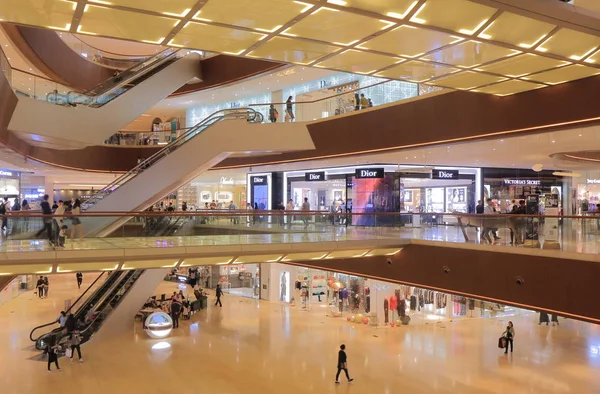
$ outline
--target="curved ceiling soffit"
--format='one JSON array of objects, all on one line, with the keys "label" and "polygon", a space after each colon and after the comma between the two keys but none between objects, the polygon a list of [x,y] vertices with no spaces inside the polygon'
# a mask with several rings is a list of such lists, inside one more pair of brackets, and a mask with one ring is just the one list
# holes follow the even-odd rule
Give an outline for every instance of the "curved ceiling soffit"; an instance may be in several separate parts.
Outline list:
[{"label": "curved ceiling soffit", "polygon": [[28,61],[52,80],[78,91],[85,91],[112,77],[114,70],[100,66],[83,58],[69,47],[54,31],[43,29],[3,23],[2,27],[9,38]]},{"label": "curved ceiling soffit", "polygon": [[[2,27],[11,41],[19,50],[34,66],[51,79],[79,91],[85,91],[112,77],[114,70],[100,66],[81,57],[68,46],[54,31],[5,23],[1,23]],[[266,73],[287,65],[283,63],[224,55],[217,55],[201,61],[202,73],[205,77],[203,81],[185,85],[172,93],[170,97],[180,96],[225,85]]]},{"label": "curved ceiling soffit", "polygon": [[560,163],[564,167],[572,169],[596,169],[600,168],[600,151],[597,150],[593,151],[584,151],[562,152],[551,154],[550,157],[556,162]]}]

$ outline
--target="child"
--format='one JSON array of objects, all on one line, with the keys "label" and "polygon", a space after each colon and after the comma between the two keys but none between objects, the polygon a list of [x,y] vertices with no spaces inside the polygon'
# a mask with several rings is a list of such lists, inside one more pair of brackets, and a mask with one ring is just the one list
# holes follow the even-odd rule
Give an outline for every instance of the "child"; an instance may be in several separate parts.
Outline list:
[{"label": "child", "polygon": [[65,246],[65,242],[67,237],[67,233],[68,227],[67,225],[62,225],[60,229],[58,240],[58,245],[59,247],[63,247]]}]

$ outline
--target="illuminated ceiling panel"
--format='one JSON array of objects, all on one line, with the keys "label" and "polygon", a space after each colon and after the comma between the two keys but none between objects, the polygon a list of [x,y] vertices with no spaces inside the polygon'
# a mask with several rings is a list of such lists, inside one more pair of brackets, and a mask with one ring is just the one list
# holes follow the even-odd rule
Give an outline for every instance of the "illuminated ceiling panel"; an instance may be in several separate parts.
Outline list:
[{"label": "illuminated ceiling panel", "polygon": [[60,272],[64,272],[68,271],[72,272],[87,271],[99,271],[112,270],[117,269],[120,263],[119,261],[109,261],[105,262],[87,262],[67,263],[63,263],[59,264],[57,271]]},{"label": "illuminated ceiling panel", "polygon": [[482,71],[505,75],[511,77],[518,77],[533,73],[551,69],[569,64],[568,62],[529,54],[522,54],[505,60],[481,67],[477,68],[478,71]]},{"label": "illuminated ceiling panel", "polygon": [[363,250],[343,250],[331,252],[331,253],[327,255],[326,259],[348,258],[354,258],[363,257],[370,250],[366,249],[361,249]]},{"label": "illuminated ceiling panel", "polygon": [[301,253],[294,253],[286,255],[281,261],[285,261],[306,260],[318,260],[323,258],[327,256],[328,252],[305,252]]},{"label": "illuminated ceiling panel", "polygon": [[307,3],[296,2],[285,0],[213,0],[207,2],[200,11],[194,18],[207,20],[215,22],[272,32],[278,29],[298,15],[307,7]]},{"label": "illuminated ceiling panel", "polygon": [[[171,0],[110,0],[104,3],[109,3],[112,5],[120,6],[168,14],[184,17],[197,2],[197,0],[179,0],[175,1]],[[96,1],[92,0],[88,1],[92,3],[96,2],[102,4],[103,0]]]},{"label": "illuminated ceiling panel", "polygon": [[281,254],[265,254],[263,255],[251,255],[238,257],[233,263],[236,264],[255,263],[259,263],[276,262],[284,256]]},{"label": "illuminated ceiling panel", "polygon": [[332,57],[322,62],[318,63],[317,67],[329,68],[354,73],[368,74],[401,61],[401,59],[375,54],[353,50],[348,50],[340,54]]},{"label": "illuminated ceiling panel", "polygon": [[195,48],[210,51],[232,54],[240,54],[253,44],[266,37],[266,34],[251,32],[194,22],[188,22],[169,44],[171,45]]},{"label": "illuminated ceiling panel", "polygon": [[463,90],[467,90],[490,84],[499,82],[505,80],[506,78],[484,74],[466,71],[433,81],[431,84],[439,86]]},{"label": "illuminated ceiling panel", "polygon": [[413,22],[447,29],[469,35],[473,34],[485,24],[495,13],[497,9],[464,0],[427,0],[420,8],[410,20]]},{"label": "illuminated ceiling panel", "polygon": [[339,47],[323,44],[289,38],[279,37],[275,37],[264,43],[247,55],[248,56],[278,61],[300,64],[308,64],[340,49]]},{"label": "illuminated ceiling panel", "polygon": [[[377,12],[383,15],[399,19],[403,18],[417,5],[418,1],[414,0],[379,0],[375,1],[371,0],[348,0],[344,1],[346,7],[352,7],[374,12]],[[329,0],[330,3],[338,4],[342,4],[342,2]]]},{"label": "illuminated ceiling panel", "polygon": [[76,5],[76,3],[60,0],[33,1],[17,0],[2,0],[0,3],[0,20],[49,28],[57,30],[69,30]]},{"label": "illuminated ceiling panel", "polygon": [[208,257],[190,258],[186,258],[180,267],[200,266],[205,265],[218,265],[227,264],[231,262],[234,258],[234,256],[221,256],[219,257]]},{"label": "illuminated ceiling panel", "polygon": [[418,83],[426,81],[432,78],[438,77],[455,72],[461,70],[453,67],[439,65],[431,63],[426,63],[418,61],[408,61],[391,68],[383,71],[376,74],[376,76],[393,79],[398,79],[407,80]]},{"label": "illuminated ceiling panel", "polygon": [[600,74],[600,69],[588,67],[580,65],[573,65],[532,75],[522,78],[529,80],[536,81],[553,85],[588,77]]},{"label": "illuminated ceiling panel", "polygon": [[367,42],[360,45],[361,48],[379,51],[407,57],[417,57],[429,52],[447,45],[461,41],[461,38],[427,29],[417,28],[404,25],[385,33]]},{"label": "illuminated ceiling panel", "polygon": [[175,267],[179,260],[174,258],[172,259],[150,260],[142,260],[128,261],[124,262],[122,269],[129,269],[152,268],[160,268]]},{"label": "illuminated ceiling panel", "polygon": [[402,251],[402,247],[398,248],[386,248],[374,249],[369,252],[366,256],[370,256],[389,255],[394,255]]},{"label": "illuminated ceiling panel", "polygon": [[581,60],[596,50],[600,45],[600,37],[595,36],[564,28],[562,28],[539,46],[535,49],[540,52],[546,52],[566,57],[575,60]]},{"label": "illuminated ceiling panel", "polygon": [[0,276],[14,275],[21,274],[34,274],[32,273],[41,274],[46,274],[52,272],[52,264],[36,264],[32,265],[24,264],[17,265],[0,265]]},{"label": "illuminated ceiling panel", "polygon": [[600,63],[600,50],[599,50],[585,60],[586,63],[595,64],[596,64]]},{"label": "illuminated ceiling panel", "polygon": [[521,52],[519,51],[497,46],[486,43],[474,41],[469,41],[438,51],[424,57],[423,59],[451,65],[471,68],[472,67],[506,57],[512,56]]},{"label": "illuminated ceiling panel", "polygon": [[487,27],[478,37],[485,39],[489,39],[514,45],[525,48],[530,48],[542,40],[554,29],[554,25],[508,12],[504,12]]},{"label": "illuminated ceiling panel", "polygon": [[140,41],[154,43],[160,43],[168,34],[178,22],[176,19],[154,16],[138,13],[88,5],[78,28],[78,32],[86,34],[93,34],[121,38],[125,38]]},{"label": "illuminated ceiling panel", "polygon": [[527,82],[518,80],[511,80],[488,86],[478,89],[472,90],[472,91],[481,93],[492,94],[500,96],[505,96],[523,92],[526,91],[547,87],[547,85],[540,84]]},{"label": "illuminated ceiling panel", "polygon": [[301,20],[285,31],[284,35],[295,36],[329,42],[340,45],[351,45],[370,35],[375,33],[388,26],[389,23],[372,18],[360,15],[347,13],[324,7],[314,11],[308,16]]}]

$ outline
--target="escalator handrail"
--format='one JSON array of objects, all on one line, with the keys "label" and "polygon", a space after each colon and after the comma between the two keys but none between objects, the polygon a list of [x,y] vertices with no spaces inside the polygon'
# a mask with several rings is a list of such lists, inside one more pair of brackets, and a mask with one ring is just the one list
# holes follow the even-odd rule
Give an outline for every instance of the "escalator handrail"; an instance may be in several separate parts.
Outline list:
[{"label": "escalator handrail", "polygon": [[[96,283],[104,274],[106,272],[102,272],[90,285],[76,300],[65,312],[68,314],[71,310],[82,298]],[[47,327],[56,323],[56,319],[55,321],[45,324],[36,327],[31,330],[29,337],[31,341],[36,342],[39,337],[35,339],[33,339],[33,333],[37,330],[41,328]]]},{"label": "escalator handrail", "polygon": [[[113,284],[108,291],[104,292],[103,298],[94,305],[95,308],[103,304],[107,297],[111,294],[122,285],[124,285],[130,280],[133,275],[129,276],[127,275],[130,273],[136,274],[137,270],[135,271],[119,271],[119,277]],[[71,334],[67,333],[63,333],[63,330],[55,330],[41,336],[35,341],[37,346],[37,341],[46,335],[55,337],[60,337],[59,341],[66,336]],[[97,316],[94,320],[90,321],[84,329],[78,331],[82,334],[86,333],[89,328],[92,327],[97,318]],[[109,304],[116,295],[115,293],[110,299]],[[55,340],[52,342],[56,343],[59,342]]]},{"label": "escalator handrail", "polygon": [[[131,276],[127,277],[127,275],[123,278],[122,282],[123,282],[121,286],[118,287],[124,286],[133,278],[138,271],[142,271],[140,273],[135,279],[134,284],[141,275],[145,270],[136,270],[134,271],[129,271],[133,273],[132,274]],[[89,325],[79,332],[83,335],[93,326],[97,319],[96,317],[94,320],[89,323]],[[126,292],[120,295],[121,299],[126,296],[129,291],[131,288],[131,286],[129,286]],[[111,304],[114,299],[119,294],[114,294],[109,301],[107,305],[111,305]]]},{"label": "escalator handrail", "polygon": [[82,209],[86,210],[95,203],[121,186],[131,179],[135,177],[149,168],[154,164],[184,144],[190,139],[194,137],[200,132],[209,127],[213,124],[224,120],[245,119],[249,122],[256,123],[262,123],[263,117],[261,113],[251,108],[240,108],[229,110],[219,110],[210,115],[195,126],[188,130],[174,141],[170,143],[155,153],[147,159],[138,164],[132,169],[113,181],[93,195],[87,200],[83,202]]},{"label": "escalator handrail", "polygon": [[[91,89],[82,93],[75,91],[71,91],[67,93],[67,98],[68,104],[73,104],[90,105],[97,104],[101,97],[111,92],[128,84],[134,80],[154,69],[170,59],[178,55],[179,49],[168,48],[154,56],[139,63],[102,82]],[[71,99],[73,95],[77,98],[83,97],[83,101]]]}]

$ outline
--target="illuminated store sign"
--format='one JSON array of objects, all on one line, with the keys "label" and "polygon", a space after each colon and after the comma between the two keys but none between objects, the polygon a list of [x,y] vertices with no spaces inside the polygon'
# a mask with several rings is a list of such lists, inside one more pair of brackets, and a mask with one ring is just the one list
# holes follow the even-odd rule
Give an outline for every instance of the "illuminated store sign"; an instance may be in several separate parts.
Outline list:
[{"label": "illuminated store sign", "polygon": [[7,176],[12,177],[13,175],[13,173],[8,171],[0,170],[0,176]]},{"label": "illuminated store sign", "polygon": [[457,170],[442,170],[434,169],[432,172],[432,179],[437,179],[454,180],[459,179],[459,171]]},{"label": "illuminated store sign", "polygon": [[503,184],[506,185],[527,186],[537,186],[541,185],[541,180],[525,179],[503,179]]},{"label": "illuminated store sign", "polygon": [[355,172],[355,177],[358,179],[380,178],[384,178],[384,168],[369,168],[365,169],[356,169]]},{"label": "illuminated store sign", "polygon": [[267,177],[265,176],[252,176],[251,181],[252,179],[252,184],[257,185],[267,185],[268,183]]},{"label": "illuminated store sign", "polygon": [[600,184],[600,179],[587,179],[587,184]]},{"label": "illuminated store sign", "polygon": [[234,185],[234,179],[231,177],[221,177],[220,180],[220,184],[223,185]]},{"label": "illuminated store sign", "polygon": [[305,181],[313,182],[318,181],[325,181],[326,179],[325,173],[324,171],[322,172],[313,172],[305,173]]}]

